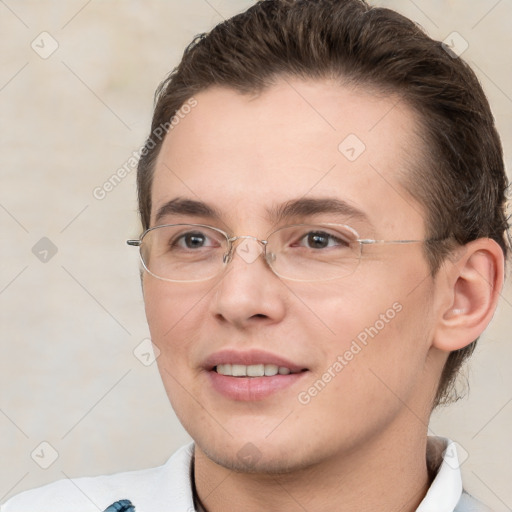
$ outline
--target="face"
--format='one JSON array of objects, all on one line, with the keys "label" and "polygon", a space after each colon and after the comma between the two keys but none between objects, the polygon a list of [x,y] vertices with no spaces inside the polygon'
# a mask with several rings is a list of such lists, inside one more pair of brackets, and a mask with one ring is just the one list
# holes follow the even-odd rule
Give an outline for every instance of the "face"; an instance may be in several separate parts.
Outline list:
[{"label": "face", "polygon": [[[164,385],[179,419],[195,441],[198,450],[220,465],[241,470],[269,472],[287,471],[348,454],[378,438],[408,429],[426,429],[411,409],[422,415],[428,408],[438,376],[430,363],[434,286],[420,244],[364,244],[359,264],[350,275],[329,281],[305,282],[286,280],[274,274],[262,257],[248,259],[235,249],[232,259],[219,276],[200,282],[166,282],[145,273],[143,282],[147,316],[153,341],[161,352],[158,362]],[[229,89],[213,88],[196,95],[197,105],[168,133],[156,164],[152,194],[152,224],[199,223],[219,228],[231,235],[249,235],[262,239],[283,225],[336,223],[350,225],[362,239],[391,240],[423,239],[425,232],[423,209],[410,197],[397,178],[416,160],[415,119],[411,110],[395,99],[322,81],[312,82],[284,80],[257,96],[242,95]],[[274,376],[229,376],[231,363],[231,372],[260,371],[262,367]],[[293,203],[300,205],[279,218],[271,213]]]}]

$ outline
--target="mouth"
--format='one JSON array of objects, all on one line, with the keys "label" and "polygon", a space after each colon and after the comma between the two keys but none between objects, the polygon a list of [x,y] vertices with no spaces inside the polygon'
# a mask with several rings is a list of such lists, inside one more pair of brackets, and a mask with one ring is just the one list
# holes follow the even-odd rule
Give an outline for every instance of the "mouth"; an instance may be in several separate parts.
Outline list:
[{"label": "mouth", "polygon": [[272,377],[278,375],[287,375],[307,371],[307,369],[303,369],[299,371],[293,371],[287,367],[269,363],[265,364],[257,364],[247,365],[239,364],[225,363],[214,366],[213,371],[214,371],[221,375],[235,377],[247,377],[251,378],[264,377]]},{"label": "mouth", "polygon": [[309,369],[279,356],[267,352],[254,350],[245,352],[241,352],[230,350],[225,350],[212,355],[208,358],[204,367],[207,371],[213,389],[228,399],[239,401],[251,401],[262,400],[298,383]]}]

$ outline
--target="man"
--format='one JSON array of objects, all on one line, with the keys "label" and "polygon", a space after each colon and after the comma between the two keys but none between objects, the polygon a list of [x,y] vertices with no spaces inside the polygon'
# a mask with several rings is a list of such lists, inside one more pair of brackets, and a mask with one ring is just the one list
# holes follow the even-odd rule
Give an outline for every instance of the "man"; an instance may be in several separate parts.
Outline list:
[{"label": "man", "polygon": [[450,399],[454,377],[494,314],[503,281],[507,223],[504,211],[506,183],[501,146],[487,100],[473,73],[453,52],[427,37],[416,25],[391,10],[372,8],[360,0],[268,0],[225,22],[189,46],[180,65],[160,87],[151,130],[138,170],[139,201],[144,234],[128,243],[141,247],[145,306],[152,339],[160,351],[159,370],[174,410],[194,441],[157,469],[61,482],[14,497],[1,511],[45,510],[223,511],[479,511],[488,509],[463,491],[453,442],[426,436],[431,410]]}]

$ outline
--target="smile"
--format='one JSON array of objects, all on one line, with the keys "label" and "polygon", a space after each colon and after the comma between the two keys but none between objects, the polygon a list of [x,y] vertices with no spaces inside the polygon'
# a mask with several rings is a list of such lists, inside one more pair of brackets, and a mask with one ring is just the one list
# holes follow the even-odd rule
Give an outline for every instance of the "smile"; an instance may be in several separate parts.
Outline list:
[{"label": "smile", "polygon": [[290,396],[283,394],[287,388],[292,394],[295,387],[299,391],[300,382],[311,372],[305,365],[277,354],[255,348],[243,351],[225,348],[206,357],[202,365],[212,390],[225,398],[239,402],[264,400],[273,396]]},{"label": "smile", "polygon": [[297,372],[292,372],[291,369],[284,366],[278,366],[274,364],[254,364],[250,365],[236,364],[225,363],[227,364],[218,364],[214,369],[218,374],[227,376],[238,377],[271,377],[277,375],[287,375],[291,373],[299,373]]}]

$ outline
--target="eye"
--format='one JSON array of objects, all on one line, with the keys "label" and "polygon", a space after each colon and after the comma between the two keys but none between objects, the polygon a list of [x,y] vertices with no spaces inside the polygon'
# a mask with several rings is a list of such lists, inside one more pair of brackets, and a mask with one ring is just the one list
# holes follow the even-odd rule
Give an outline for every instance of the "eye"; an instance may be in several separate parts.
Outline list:
[{"label": "eye", "polygon": [[214,239],[209,237],[206,233],[199,231],[189,232],[183,233],[170,240],[169,244],[171,248],[188,249],[192,250],[207,247],[214,247],[219,245]]},{"label": "eye", "polygon": [[347,247],[349,244],[347,240],[330,233],[323,231],[310,231],[302,236],[297,245],[301,245],[311,249],[322,249],[330,247]]}]

